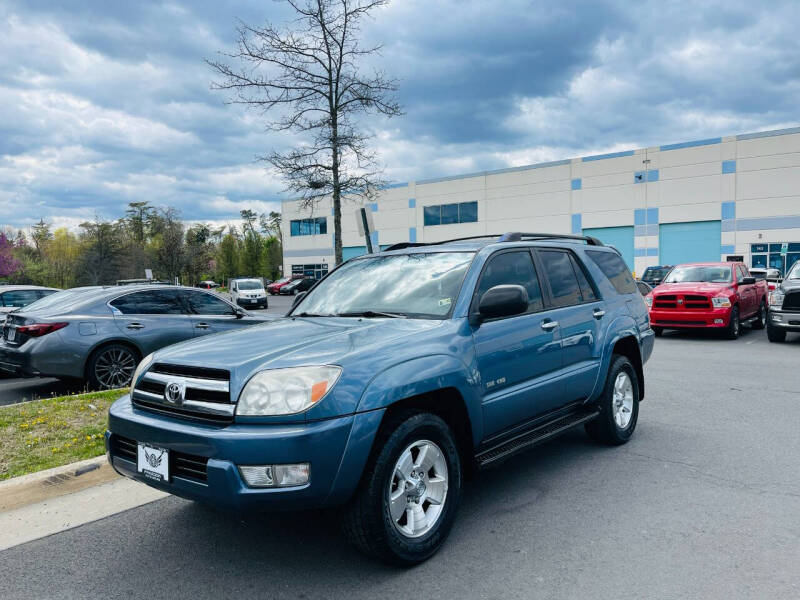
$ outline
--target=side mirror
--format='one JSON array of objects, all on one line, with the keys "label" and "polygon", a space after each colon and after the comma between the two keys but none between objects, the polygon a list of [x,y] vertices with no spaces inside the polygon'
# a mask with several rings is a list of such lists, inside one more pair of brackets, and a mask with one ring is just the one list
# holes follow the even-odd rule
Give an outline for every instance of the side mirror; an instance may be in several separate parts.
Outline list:
[{"label": "side mirror", "polygon": [[292,308],[294,308],[307,294],[306,290],[302,292],[300,292],[295,295],[292,304]]},{"label": "side mirror", "polygon": [[478,308],[479,314],[482,319],[487,319],[510,316],[524,313],[528,308],[529,300],[527,292],[525,288],[519,285],[499,285],[493,287],[486,291],[480,299]]},{"label": "side mirror", "polygon": [[751,285],[756,283],[756,279],[753,277],[744,277],[741,282],[742,285]]},{"label": "side mirror", "polygon": [[244,310],[238,307],[236,307],[234,311],[234,313],[237,319],[240,319],[246,316],[247,314]]}]

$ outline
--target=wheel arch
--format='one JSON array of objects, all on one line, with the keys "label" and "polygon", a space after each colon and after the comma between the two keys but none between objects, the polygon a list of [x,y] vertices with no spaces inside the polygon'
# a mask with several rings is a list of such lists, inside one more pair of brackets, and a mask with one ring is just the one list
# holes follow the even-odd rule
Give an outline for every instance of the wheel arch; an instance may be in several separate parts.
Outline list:
[{"label": "wheel arch", "polygon": [[643,365],[639,343],[635,336],[631,335],[627,335],[622,337],[615,341],[612,351],[612,355],[616,354],[624,356],[630,360],[634,367],[639,382],[640,400],[643,400],[645,396],[645,382],[643,370]]}]

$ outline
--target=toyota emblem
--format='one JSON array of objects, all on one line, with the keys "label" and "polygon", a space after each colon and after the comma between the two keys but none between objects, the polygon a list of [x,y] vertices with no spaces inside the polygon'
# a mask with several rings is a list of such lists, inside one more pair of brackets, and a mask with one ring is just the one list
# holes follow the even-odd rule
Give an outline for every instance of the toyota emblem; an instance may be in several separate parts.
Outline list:
[{"label": "toyota emblem", "polygon": [[173,404],[182,404],[184,397],[184,389],[181,384],[176,382],[172,382],[167,385],[165,389],[164,396],[166,401]]}]

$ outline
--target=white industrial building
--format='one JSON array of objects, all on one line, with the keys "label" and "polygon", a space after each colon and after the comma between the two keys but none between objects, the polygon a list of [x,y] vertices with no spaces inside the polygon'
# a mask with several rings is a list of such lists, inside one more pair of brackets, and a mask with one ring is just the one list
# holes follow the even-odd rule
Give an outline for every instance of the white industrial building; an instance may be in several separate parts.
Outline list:
[{"label": "white industrial building", "polygon": [[[375,249],[399,242],[429,242],[460,237],[513,231],[575,233],[594,236],[619,249],[629,266],[639,274],[649,265],[724,260],[730,256],[742,256],[748,265],[786,268],[800,257],[800,127],[679,143],[486,172],[424,180],[388,186],[376,202],[368,205],[375,228],[371,238]],[[311,211],[301,209],[297,201],[283,202],[284,273],[304,273],[318,277],[334,266],[332,202],[322,201]],[[358,232],[355,213],[359,205],[346,199],[342,206],[344,259],[365,253],[365,240]]]}]

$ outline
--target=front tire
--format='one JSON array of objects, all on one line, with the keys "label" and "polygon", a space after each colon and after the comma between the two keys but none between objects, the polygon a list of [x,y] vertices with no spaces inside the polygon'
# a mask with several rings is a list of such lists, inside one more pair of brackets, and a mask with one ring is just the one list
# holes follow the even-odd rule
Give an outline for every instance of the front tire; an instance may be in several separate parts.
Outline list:
[{"label": "front tire", "polygon": [[627,357],[620,355],[613,355],[606,383],[600,401],[600,415],[585,425],[586,432],[594,441],[607,445],[620,445],[626,443],[633,435],[638,420],[640,389],[637,373],[632,363]]},{"label": "front tire", "polygon": [[389,416],[374,444],[373,451],[356,494],[343,511],[341,524],[345,536],[364,554],[394,565],[409,566],[428,560],[442,546],[452,527],[460,502],[462,490],[462,470],[460,457],[454,435],[449,426],[438,416],[423,412],[404,412]]},{"label": "front tire", "polygon": [[767,332],[768,340],[773,343],[780,343],[785,342],[787,333],[785,330],[779,329],[768,324],[767,327]]},{"label": "front tire", "polygon": [[656,337],[660,337],[663,335],[663,331],[664,331],[662,327],[652,327],[653,330]]},{"label": "front tire", "polygon": [[739,308],[735,306],[732,309],[728,325],[725,330],[725,336],[727,339],[734,340],[739,338],[741,326],[739,314]]}]

